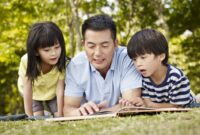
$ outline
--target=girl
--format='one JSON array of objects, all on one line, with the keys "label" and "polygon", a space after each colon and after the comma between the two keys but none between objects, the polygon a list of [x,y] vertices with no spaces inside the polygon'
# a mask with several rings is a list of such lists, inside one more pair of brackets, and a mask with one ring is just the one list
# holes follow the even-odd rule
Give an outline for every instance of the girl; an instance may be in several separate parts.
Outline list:
[{"label": "girl", "polygon": [[24,105],[25,113],[29,116],[44,116],[44,108],[43,103],[46,103],[50,111],[54,116],[58,117],[63,115],[63,106],[64,84],[65,63],[66,59],[65,44],[63,36],[61,31],[55,23],[51,22],[40,22],[42,23],[37,23],[32,26],[28,36],[27,43],[26,48],[27,46],[27,53],[21,59],[18,74],[19,74],[18,83],[18,87],[21,94],[23,94],[24,101]]}]

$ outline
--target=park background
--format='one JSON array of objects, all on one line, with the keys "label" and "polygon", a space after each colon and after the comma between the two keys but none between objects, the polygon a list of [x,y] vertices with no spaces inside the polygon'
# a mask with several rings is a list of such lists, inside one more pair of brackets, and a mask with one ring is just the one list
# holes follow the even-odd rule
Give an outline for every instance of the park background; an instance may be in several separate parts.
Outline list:
[{"label": "park background", "polygon": [[23,113],[23,102],[17,88],[18,68],[21,56],[26,52],[26,42],[27,36],[30,26],[34,23],[44,21],[53,21],[60,27],[64,35],[66,46],[66,51],[68,56],[72,57],[80,51],[82,50],[81,44],[81,32],[80,30],[82,22],[90,16],[98,14],[105,13],[113,17],[113,18],[116,23],[118,32],[117,37],[120,44],[126,45],[131,36],[136,32],[144,28],[153,28],[161,31],[167,38],[169,42],[170,57],[169,60],[170,63],[181,68],[190,80],[192,90],[196,93],[200,93],[200,13],[200,4],[199,0],[9,0],[0,0],[0,19],[1,17],[0,26],[0,115],[14,114]]}]

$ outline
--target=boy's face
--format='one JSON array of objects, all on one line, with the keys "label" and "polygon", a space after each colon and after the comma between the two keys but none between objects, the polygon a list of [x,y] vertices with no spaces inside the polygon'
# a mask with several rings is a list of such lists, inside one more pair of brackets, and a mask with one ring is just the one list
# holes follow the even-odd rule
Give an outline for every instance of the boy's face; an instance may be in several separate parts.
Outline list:
[{"label": "boy's face", "polygon": [[135,65],[137,69],[142,75],[142,76],[146,77],[150,77],[154,75],[158,70],[159,72],[159,70],[162,65],[162,61],[164,60],[165,56],[164,54],[159,55],[155,56],[153,53],[149,54],[145,53],[147,54],[137,56],[136,58],[133,58],[134,65]]},{"label": "boy's face", "polygon": [[88,30],[85,33],[85,39],[83,42],[84,47],[89,61],[101,74],[106,74],[109,69],[112,62],[113,57],[115,50],[115,49],[117,46],[117,40],[114,41],[112,38],[111,32],[108,28],[107,30],[98,31]]}]

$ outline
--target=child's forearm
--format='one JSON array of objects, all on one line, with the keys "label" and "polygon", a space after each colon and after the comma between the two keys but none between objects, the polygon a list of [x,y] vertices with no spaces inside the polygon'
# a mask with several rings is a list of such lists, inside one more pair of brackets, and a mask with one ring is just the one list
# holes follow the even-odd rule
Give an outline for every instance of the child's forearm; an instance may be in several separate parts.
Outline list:
[{"label": "child's forearm", "polygon": [[176,105],[168,103],[157,103],[153,102],[149,99],[144,99],[144,100],[146,107],[155,108],[180,108],[181,106]]},{"label": "child's forearm", "polygon": [[59,80],[57,86],[56,94],[57,96],[57,105],[58,115],[57,113],[58,117],[62,117],[63,115],[64,100],[64,80]]},{"label": "child's forearm", "polygon": [[24,82],[24,87],[23,92],[24,90],[24,96],[23,94],[24,98],[24,105],[25,113],[29,116],[33,116],[32,103],[32,88],[31,81],[26,78]]},{"label": "child's forearm", "polygon": [[24,92],[24,105],[25,113],[29,116],[33,116],[32,105],[32,90],[25,89]]},{"label": "child's forearm", "polygon": [[63,95],[57,95],[57,107],[58,113],[58,117],[62,117],[63,115],[63,110],[64,102]]},{"label": "child's forearm", "polygon": [[29,100],[33,97],[32,96],[28,97],[30,96],[25,97],[24,95],[24,105],[25,113],[29,116],[33,116],[32,105],[32,100]]}]

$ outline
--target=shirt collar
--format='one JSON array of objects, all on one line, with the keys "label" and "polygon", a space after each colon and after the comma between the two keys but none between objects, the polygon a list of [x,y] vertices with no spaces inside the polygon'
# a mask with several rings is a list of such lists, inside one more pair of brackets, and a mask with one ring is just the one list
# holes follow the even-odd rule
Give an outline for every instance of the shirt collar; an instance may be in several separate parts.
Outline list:
[{"label": "shirt collar", "polygon": [[41,75],[51,74],[55,74],[58,70],[58,68],[57,67],[53,67],[48,73],[44,74],[43,74],[42,70],[41,73],[40,71]]}]

